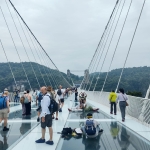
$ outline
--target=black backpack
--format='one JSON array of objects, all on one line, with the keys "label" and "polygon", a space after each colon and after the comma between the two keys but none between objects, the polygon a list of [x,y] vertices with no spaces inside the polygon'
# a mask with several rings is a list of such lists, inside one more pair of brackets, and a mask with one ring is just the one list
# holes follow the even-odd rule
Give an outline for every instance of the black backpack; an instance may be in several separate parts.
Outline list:
[{"label": "black backpack", "polygon": [[52,114],[57,111],[58,111],[58,104],[54,99],[53,100],[51,96],[47,95],[45,96],[49,96],[51,101],[49,107],[48,107],[51,114]]},{"label": "black backpack", "polygon": [[63,94],[62,93],[61,89],[58,89],[57,93],[59,96]]}]

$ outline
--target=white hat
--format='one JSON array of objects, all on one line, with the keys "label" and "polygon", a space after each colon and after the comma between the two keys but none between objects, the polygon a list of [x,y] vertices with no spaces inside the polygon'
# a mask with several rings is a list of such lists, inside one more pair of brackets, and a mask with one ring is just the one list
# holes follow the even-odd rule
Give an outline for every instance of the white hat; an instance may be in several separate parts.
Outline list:
[{"label": "white hat", "polygon": [[25,94],[28,92],[24,91],[24,95]]}]

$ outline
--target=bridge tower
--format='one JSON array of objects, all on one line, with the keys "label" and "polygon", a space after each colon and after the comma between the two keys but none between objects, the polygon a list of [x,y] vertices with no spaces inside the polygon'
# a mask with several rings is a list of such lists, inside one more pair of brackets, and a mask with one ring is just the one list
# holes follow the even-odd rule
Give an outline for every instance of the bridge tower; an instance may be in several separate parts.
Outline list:
[{"label": "bridge tower", "polygon": [[84,72],[84,79],[83,83],[85,84],[89,84],[90,80],[89,70],[87,68]]}]

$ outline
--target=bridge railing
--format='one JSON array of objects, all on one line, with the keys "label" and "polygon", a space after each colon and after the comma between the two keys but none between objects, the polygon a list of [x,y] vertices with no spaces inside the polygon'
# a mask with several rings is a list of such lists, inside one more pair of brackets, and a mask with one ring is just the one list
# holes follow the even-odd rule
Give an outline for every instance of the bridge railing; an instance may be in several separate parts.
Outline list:
[{"label": "bridge railing", "polygon": [[[128,96],[128,101],[129,105],[126,110],[126,114],[127,114],[132,117],[139,120],[140,121],[144,124],[149,125],[150,125],[150,99],[140,98],[141,97]],[[85,91],[87,94],[87,98],[91,100],[92,101],[94,101],[104,105],[108,107],[110,107],[109,100],[109,92],[89,91]],[[119,105],[117,103],[117,111],[120,111]]]}]

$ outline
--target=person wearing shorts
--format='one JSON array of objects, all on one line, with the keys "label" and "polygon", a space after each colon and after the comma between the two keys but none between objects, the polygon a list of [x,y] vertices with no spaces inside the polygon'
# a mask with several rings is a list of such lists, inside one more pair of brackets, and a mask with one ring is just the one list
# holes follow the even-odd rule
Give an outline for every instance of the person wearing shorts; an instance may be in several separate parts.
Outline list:
[{"label": "person wearing shorts", "polygon": [[57,95],[59,96],[59,100],[60,106],[59,112],[62,112],[62,109],[64,104],[64,100],[65,90],[61,88],[63,87],[60,85],[59,88],[60,89],[62,94],[61,95]]},{"label": "person wearing shorts", "polygon": [[0,109],[0,123],[1,123],[3,119],[4,121],[4,126],[3,131],[7,131],[10,129],[8,128],[7,127],[7,122],[10,110],[9,107],[9,92],[8,91],[4,91],[3,97],[4,95],[5,98],[6,108],[2,109]]},{"label": "person wearing shorts", "polygon": [[52,116],[51,112],[50,112],[48,107],[49,107],[51,101],[50,96],[50,95],[51,94],[47,93],[47,89],[46,87],[42,87],[41,90],[41,91],[43,95],[43,99],[41,101],[41,106],[42,110],[40,115],[41,119],[42,136],[42,137],[34,142],[39,143],[45,143],[45,137],[46,127],[48,127],[49,131],[50,138],[46,143],[46,144],[51,145],[55,144],[54,143],[52,139],[53,139],[53,135],[52,122]]}]

